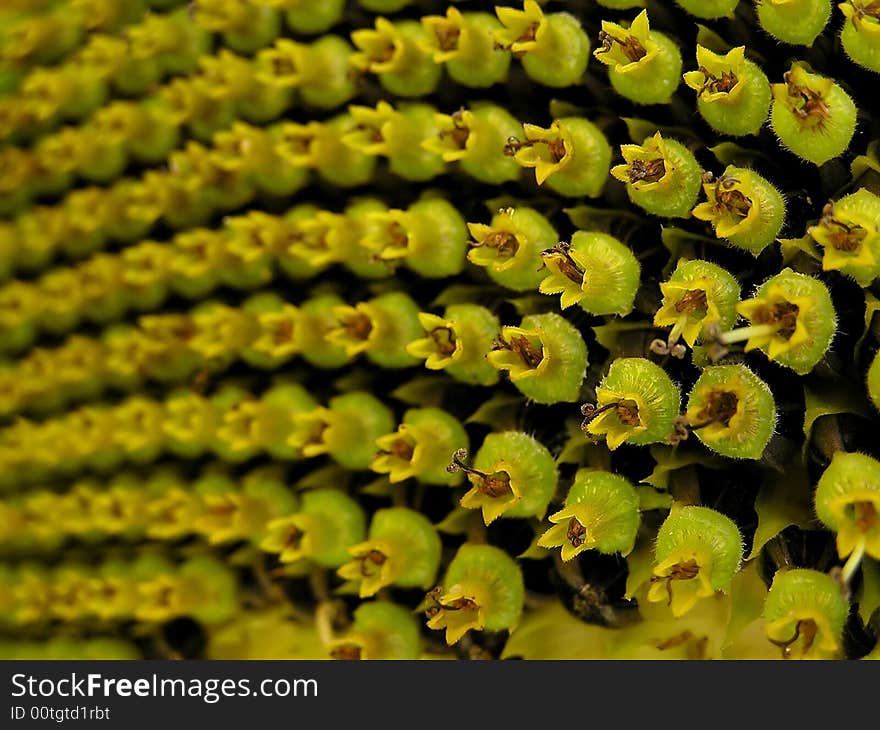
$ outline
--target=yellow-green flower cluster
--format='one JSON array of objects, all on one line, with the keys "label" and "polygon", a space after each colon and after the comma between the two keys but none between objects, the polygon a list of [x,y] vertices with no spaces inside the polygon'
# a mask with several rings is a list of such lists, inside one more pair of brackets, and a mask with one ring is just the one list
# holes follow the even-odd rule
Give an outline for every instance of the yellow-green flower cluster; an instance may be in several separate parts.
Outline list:
[{"label": "yellow-green flower cluster", "polygon": [[[22,78],[15,93],[0,100],[0,139],[30,136],[52,127],[60,120],[82,118],[97,109],[111,93],[141,95],[166,76],[191,73],[195,69],[197,58],[208,51],[211,36],[206,31],[190,21],[185,8],[174,8],[166,14],[146,13],[140,22],[129,25],[122,34],[108,28],[89,34],[86,41],[64,62],[53,67],[36,67]],[[57,12],[47,16],[38,15],[21,21],[4,33],[3,61],[14,64],[28,58],[28,49],[55,47],[55,52],[64,51],[64,35],[77,34],[76,26],[65,13]],[[125,14],[125,7],[136,3],[104,3],[108,14]],[[94,18],[100,17],[100,12],[88,14]]]},{"label": "yellow-green flower cluster", "polygon": [[[150,166],[169,161],[185,179],[150,169],[138,180],[124,180],[105,190],[99,187],[73,191],[63,202],[64,216],[54,206],[38,208],[43,235],[41,244],[20,246],[26,251],[65,248],[76,256],[103,246],[104,239],[130,240],[142,234],[166,213],[172,216],[169,226],[184,203],[191,208],[190,215],[207,216],[204,201],[190,199],[194,190],[203,188],[210,178],[240,174],[243,166],[261,191],[282,195],[302,183],[302,172],[279,172],[276,151],[282,130],[270,131],[236,121],[239,117],[256,124],[275,119],[297,102],[329,109],[340,106],[350,99],[355,91],[345,73],[332,67],[335,58],[350,51],[343,40],[330,35],[309,45],[290,42],[285,46],[267,48],[252,60],[226,50],[198,57],[199,74],[177,78],[138,101],[121,99],[94,111],[85,122],[42,137],[28,150],[7,146],[0,151],[0,212],[18,209],[32,198],[66,191],[79,179],[104,183],[124,172],[128,159]],[[211,151],[191,143],[175,157],[165,159],[186,135],[212,145]],[[300,71],[293,77],[277,74],[286,57]],[[44,259],[21,262],[23,268],[39,266]],[[26,234],[27,219],[17,218],[17,227]],[[64,219],[71,220],[72,230],[58,228]],[[2,123],[5,99],[0,98],[0,119]],[[47,217],[55,219],[55,227],[44,224]]]},{"label": "yellow-green flower cluster", "polygon": [[[407,211],[392,211],[375,199],[356,199],[340,214],[308,204],[297,205],[284,215],[271,215],[258,211],[227,218],[222,229],[197,228],[180,232],[168,242],[144,240],[118,253],[98,253],[80,264],[52,269],[34,281],[13,280],[1,286],[0,350],[17,350],[30,344],[40,330],[61,334],[87,321],[103,324],[120,319],[126,312],[156,310],[173,294],[196,300],[221,287],[249,290],[271,283],[280,271],[295,279],[312,278],[336,263],[369,278],[388,277],[394,272],[393,263],[403,263],[432,275],[431,265],[438,257],[445,267],[463,267],[466,236],[463,221],[455,210],[441,202],[430,202]],[[436,251],[434,243],[449,241],[445,250]],[[430,228],[439,222],[446,225],[446,230]],[[386,258],[373,259],[377,248]],[[271,309],[264,300],[256,309]],[[399,230],[401,238],[392,236]]]},{"label": "yellow-green flower cluster", "polygon": [[408,20],[390,21],[383,17],[377,18],[373,29],[357,29],[350,36],[360,52],[351,60],[356,68],[375,75],[386,91],[399,96],[423,96],[437,90],[443,63],[451,77],[464,86],[481,88],[506,81],[511,59],[520,59],[529,78],[539,84],[554,87],[571,86],[579,81],[587,66],[590,42],[579,21],[571,14],[561,12],[546,14],[535,0],[526,0],[522,10],[505,6],[495,6],[495,17],[486,13],[460,11],[449,7],[445,16],[426,16],[420,23]]},{"label": "yellow-green flower cluster", "polygon": [[239,481],[220,469],[208,470],[197,480],[189,480],[176,469],[159,469],[145,476],[123,471],[108,480],[87,477],[75,480],[65,492],[37,489],[10,496],[0,503],[0,527],[3,551],[15,554],[32,551],[40,553],[52,551],[69,541],[94,545],[115,539],[133,543],[143,540],[170,542],[196,535],[209,544],[216,545],[246,540],[258,546],[266,535],[268,523],[293,511],[298,501],[276,470],[255,469]]},{"label": "yellow-green flower cluster", "polygon": [[[349,188],[372,180],[378,156],[389,156],[392,170],[406,179],[424,180],[444,171],[444,166],[460,160],[464,170],[481,180],[517,179],[519,166],[510,158],[508,139],[524,129],[501,108],[479,107],[463,115],[452,135],[463,134],[460,155],[446,149],[445,117],[428,105],[412,105],[396,110],[383,101],[375,108],[355,106],[325,122],[283,122],[265,127],[234,120],[235,110],[231,108],[229,120],[208,136],[208,145],[189,140],[182,149],[175,149],[180,125],[169,121],[165,106],[118,102],[102,109],[86,127],[71,127],[40,141],[41,149],[58,159],[42,164],[36,152],[25,152],[13,147],[0,150],[0,168],[8,171],[1,184],[8,186],[9,204],[22,205],[29,177],[50,168],[56,194],[71,185],[84,164],[96,172],[96,182],[114,177],[124,170],[129,156],[162,160],[167,153],[167,169],[147,169],[140,178],[121,178],[108,187],[93,186],[72,190],[58,203],[27,208],[10,222],[0,224],[0,274],[17,268],[34,270],[45,266],[59,252],[78,258],[117,242],[131,244],[161,224],[180,231],[207,223],[213,215],[245,205],[259,195],[292,195],[308,183],[311,169],[329,183]],[[569,194],[597,194],[606,179],[611,150],[601,132],[585,119],[564,120],[561,157],[538,176]],[[553,141],[528,140],[532,125],[525,125],[527,142],[518,143],[517,162],[528,167],[544,165],[540,150],[546,146],[552,158]],[[417,208],[425,228],[440,237],[432,218],[457,219],[454,209],[437,212],[438,201]],[[448,275],[458,271],[440,269],[433,276]],[[423,263],[420,273],[425,274],[435,267]],[[252,92],[255,86],[246,80],[242,86]],[[228,68],[227,59],[218,62],[219,68]]]},{"label": "yellow-green flower cluster", "polygon": [[[842,30],[829,26],[830,0],[762,0],[754,33],[730,0],[679,0],[669,13],[641,0],[601,0],[588,10],[529,0],[491,8],[433,6],[423,18],[413,0],[68,0],[7,0],[0,19],[0,656],[401,659],[434,658],[858,658],[876,653],[880,464],[871,435],[878,401],[879,145],[855,149],[877,134],[862,75],[878,70],[878,12],[868,0],[840,4]],[[802,551],[805,530],[829,550]]]},{"label": "yellow-green flower cluster", "polygon": [[[375,327],[384,339],[390,328],[399,329],[392,318],[408,308],[413,316],[407,329],[401,331],[396,344],[383,342],[381,351],[407,365],[415,362],[403,348],[416,333],[415,311],[408,300],[397,297],[348,305],[337,295],[328,293],[310,297],[295,306],[271,291],[250,296],[239,308],[216,301],[205,302],[185,313],[160,313],[141,316],[135,324],[118,324],[108,327],[98,338],[73,334],[57,348],[34,348],[12,365],[0,369],[0,414],[11,414],[23,411],[43,412],[56,411],[71,402],[94,399],[109,390],[136,391],[151,381],[166,385],[183,384],[197,377],[215,377],[239,361],[264,370],[278,369],[298,356],[318,367],[335,368],[349,363],[357,350],[371,353],[369,338]],[[366,341],[362,342],[352,328],[363,311],[370,325]]]},{"label": "yellow-green flower cluster", "polygon": [[32,480],[89,469],[104,471],[120,465],[150,463],[167,452],[190,459],[208,452],[229,463],[240,463],[264,452],[283,462],[327,454],[346,468],[358,470],[370,468],[377,451],[376,440],[393,430],[393,413],[379,400],[366,392],[352,391],[331,398],[324,407],[298,383],[281,380],[258,397],[233,383],[221,386],[209,397],[187,389],[176,390],[164,399],[154,399],[141,394],[133,395],[116,404],[89,404],[41,422],[21,418],[0,430],[0,465],[5,483],[22,484]]},{"label": "yellow-green flower cluster", "polygon": [[234,614],[238,607],[238,591],[233,571],[217,559],[207,555],[195,557],[178,564],[159,553],[147,552],[134,559],[109,559],[98,565],[71,562],[49,567],[35,562],[0,567],[0,603],[4,608],[0,623],[8,629],[45,624],[57,620],[74,624],[98,620],[115,623],[132,620],[146,624],[160,623],[184,616],[193,616],[209,624],[222,621]]}]

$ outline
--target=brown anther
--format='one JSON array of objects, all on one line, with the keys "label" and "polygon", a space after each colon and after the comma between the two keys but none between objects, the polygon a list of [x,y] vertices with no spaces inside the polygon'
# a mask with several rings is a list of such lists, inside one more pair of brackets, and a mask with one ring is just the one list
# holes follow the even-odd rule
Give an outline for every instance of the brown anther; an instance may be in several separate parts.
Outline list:
[{"label": "brown anther", "polygon": [[447,472],[452,473],[462,471],[470,476],[475,487],[483,494],[492,498],[497,498],[514,494],[510,485],[510,475],[504,471],[499,471],[489,474],[475,469],[465,464],[463,460],[467,458],[467,450],[461,448],[453,453],[452,462],[447,467]]},{"label": "brown anther", "polygon": [[616,407],[615,412],[618,418],[624,425],[631,426],[637,426],[641,425],[638,407],[635,402],[628,400],[623,400],[618,403]]},{"label": "brown anther", "polygon": [[532,23],[526,28],[522,34],[516,41],[520,43],[531,42],[535,40],[537,32],[539,28],[540,23]]},{"label": "brown anther", "polygon": [[120,116],[111,117],[108,127],[110,131],[119,134],[123,134],[126,132],[127,126],[126,120]]},{"label": "brown anther", "polygon": [[110,503],[109,511],[112,517],[119,519],[123,517],[125,513],[122,503],[118,499],[113,498]]},{"label": "brown anther", "polygon": [[285,538],[283,544],[285,548],[290,548],[296,550],[300,548],[305,533],[295,526],[293,526]]},{"label": "brown anther", "polygon": [[460,149],[465,149],[470,133],[469,129],[464,122],[464,109],[460,109],[451,115],[453,126],[451,130],[444,131],[440,133],[440,137],[446,137],[451,138],[456,146]]},{"label": "brown anther", "polygon": [[394,55],[396,48],[394,42],[389,42],[381,49],[377,50],[376,55],[369,56],[369,61],[372,63],[384,63],[389,61]]},{"label": "brown anther", "polygon": [[552,257],[556,259],[561,273],[579,286],[583,284],[585,272],[572,257],[570,251],[570,244],[565,242],[559,242],[552,248],[542,251],[542,257]]},{"label": "brown anther", "polygon": [[627,174],[631,183],[642,181],[651,183],[659,181],[666,173],[665,159],[660,158],[648,161],[638,160],[634,160],[629,166],[627,170]]},{"label": "brown anther", "polygon": [[[269,247],[266,244],[266,238],[264,235],[264,231],[261,227],[253,226],[248,228],[248,238],[251,244],[256,248],[264,249]],[[305,243],[305,238],[303,235],[299,235],[297,241],[301,243]]]},{"label": "brown anther", "polygon": [[798,117],[805,120],[811,117],[818,117],[821,122],[830,118],[830,109],[820,95],[814,92],[809,92],[803,106],[794,112]]},{"label": "brown anther", "polygon": [[376,549],[370,549],[364,556],[360,557],[361,565],[361,576],[368,577],[373,575],[376,567],[381,567],[387,560],[387,555]]},{"label": "brown anther", "polygon": [[696,289],[694,290],[689,290],[675,303],[674,308],[676,312],[689,314],[697,312],[706,312],[708,305],[707,294],[704,290]]},{"label": "brown anther", "polygon": [[[513,43],[525,43],[534,42],[540,25],[539,23],[531,23]],[[513,44],[506,44],[495,42],[494,47],[495,50],[510,50]],[[518,59],[523,57],[527,52],[523,50],[512,52],[513,57]]]},{"label": "brown anther", "polygon": [[403,225],[396,221],[393,221],[388,225],[387,232],[392,247],[397,248],[404,248],[408,245],[409,238],[408,234]]},{"label": "brown anther", "polygon": [[329,243],[327,239],[328,228],[321,228],[321,229],[309,232],[309,235],[304,235],[301,240],[301,244],[307,248],[317,253],[329,250]]},{"label": "brown anther", "polygon": [[367,315],[357,310],[354,314],[346,317],[346,321],[343,324],[347,334],[351,339],[364,341],[368,339],[372,331],[373,325],[371,320]]},{"label": "brown anther", "polygon": [[743,218],[747,217],[753,202],[740,191],[735,189],[735,185],[740,182],[738,179],[727,176],[723,176],[716,181],[715,195],[716,201],[715,205],[718,210],[723,213],[728,212]]},{"label": "brown anther", "polygon": [[511,135],[502,149],[505,156],[515,156],[520,149],[533,146],[537,144],[546,144],[553,163],[558,163],[562,161],[568,153],[564,140],[560,137],[551,141],[541,140],[522,141]]},{"label": "brown anther", "polygon": [[453,329],[449,327],[436,327],[429,334],[435,344],[437,351],[444,356],[451,356],[456,350],[456,337]]},{"label": "brown anther", "polygon": [[784,339],[788,339],[795,333],[799,312],[799,308],[796,304],[786,301],[782,301],[755,311],[753,322],[755,324],[769,324],[777,326],[777,334]]},{"label": "brown anther", "polygon": [[851,252],[858,251],[868,234],[868,230],[857,224],[853,225],[846,224],[834,218],[834,202],[829,202],[823,209],[821,224],[827,229],[831,244],[836,250]]},{"label": "brown anther", "polygon": [[458,48],[458,43],[461,32],[459,28],[449,23],[442,23],[434,27],[435,35],[439,49],[444,52],[453,51]]},{"label": "brown anther", "polygon": [[623,400],[612,402],[599,407],[593,404],[588,403],[581,405],[581,413],[585,417],[581,425],[582,430],[586,431],[588,425],[600,415],[610,410],[614,410],[615,414],[622,424],[629,426],[637,426],[641,425],[638,406],[633,400],[624,399]]},{"label": "brown anther", "polygon": [[587,531],[585,527],[579,522],[577,518],[572,517],[569,522],[566,536],[570,543],[574,547],[581,547],[584,543],[584,537]]},{"label": "brown anther", "polygon": [[805,86],[799,86],[792,81],[792,72],[784,72],[783,79],[786,84],[789,97],[799,100],[800,105],[792,111],[801,121],[806,121],[813,117],[815,122],[820,124],[830,117],[830,109],[821,94]]},{"label": "brown anther", "polygon": [[529,368],[536,369],[543,359],[543,352],[541,346],[535,347],[527,337],[523,335],[514,335],[506,349],[510,349],[517,354]]},{"label": "brown anther", "polygon": [[475,610],[478,608],[478,604],[473,599],[466,597],[462,597],[440,604],[443,610],[451,611],[466,610]]},{"label": "brown anther", "polygon": [[217,504],[213,504],[211,507],[207,508],[207,512],[212,516],[217,517],[229,517],[237,511],[237,507],[232,501],[225,500]]},{"label": "brown anther", "polygon": [[854,11],[855,11],[852,20],[854,26],[858,27],[857,21],[862,20],[867,17],[880,20],[880,0],[875,0],[866,5],[856,0],[852,3]]},{"label": "brown anther", "polygon": [[481,474],[472,469],[471,473],[478,476],[476,487],[483,494],[491,498],[507,497],[513,494],[510,484],[510,477],[506,472],[502,471],[495,472],[491,474]]},{"label": "brown anther", "polygon": [[728,93],[735,87],[738,82],[736,75],[731,71],[724,71],[719,79],[718,79],[713,83],[714,91],[724,93]]},{"label": "brown anther", "polygon": [[865,533],[880,526],[880,516],[873,502],[865,501],[860,501],[852,503],[853,515],[856,526],[861,532]]},{"label": "brown anther", "polygon": [[228,189],[234,187],[239,181],[237,174],[229,170],[222,168],[211,162],[210,174],[206,176],[209,185],[221,189]]},{"label": "brown anther", "polygon": [[314,135],[301,134],[286,135],[283,137],[283,141],[286,146],[290,148],[294,155],[304,155],[308,154],[314,141]]},{"label": "brown anther", "polygon": [[187,342],[193,338],[197,331],[194,320],[188,317],[187,317],[174,321],[170,329],[171,334],[174,339],[178,339]]},{"label": "brown anther", "polygon": [[613,47],[614,39],[610,34],[603,30],[599,32],[598,39],[601,46],[601,51],[606,53],[611,51]]},{"label": "brown anther", "polygon": [[395,440],[390,450],[386,452],[404,461],[412,461],[415,446],[407,440],[403,438]]},{"label": "brown anther", "polygon": [[483,240],[470,243],[475,247],[484,246],[496,249],[497,253],[499,259],[509,259],[516,255],[519,245],[515,235],[506,231],[493,231],[486,236]]},{"label": "brown anther", "polygon": [[326,421],[321,421],[314,426],[304,441],[304,445],[314,445],[321,444],[323,441],[325,431],[329,425]]},{"label": "brown anther", "polygon": [[730,421],[738,411],[739,399],[734,392],[722,390],[711,390],[706,403],[696,416],[697,423],[691,427],[695,430],[701,429],[713,423],[719,423],[725,427],[729,427]]},{"label": "brown anther", "polygon": [[109,602],[117,598],[119,590],[110,582],[103,582],[99,590],[99,595],[104,602]]},{"label": "brown anther", "polygon": [[372,125],[361,123],[354,127],[355,130],[361,132],[366,132],[368,136],[369,141],[373,143],[380,143],[384,142],[384,138],[382,134],[381,129]]},{"label": "brown anther", "polygon": [[698,70],[703,73],[706,79],[703,85],[696,94],[700,97],[705,91],[709,91],[713,93],[728,93],[735,87],[738,82],[737,76],[731,71],[723,71],[720,77],[711,74],[706,68],[701,66]]},{"label": "brown anther", "polygon": [[296,67],[292,59],[286,56],[276,55],[272,57],[271,63],[273,72],[276,76],[286,76],[296,73]]},{"label": "brown anther", "polygon": [[563,139],[561,137],[548,142],[548,147],[551,157],[554,163],[558,163],[563,160],[567,153],[566,147]]},{"label": "brown anther", "polygon": [[803,635],[803,655],[807,654],[813,646],[819,628],[813,619],[803,619],[798,621],[795,628],[795,632],[792,638],[784,642],[770,639],[771,642],[782,649],[782,655],[783,659],[790,659],[792,655],[792,647]]},{"label": "brown anther", "polygon": [[475,600],[466,596],[448,601],[444,602],[440,599],[443,595],[443,586],[434,586],[425,596],[425,600],[428,604],[425,610],[425,614],[428,618],[432,618],[442,611],[473,611],[479,608]]},{"label": "brown anther", "polygon": [[688,580],[696,577],[699,572],[699,565],[695,560],[691,559],[683,563],[676,564],[667,577],[672,580]]},{"label": "brown anther", "polygon": [[274,344],[283,344],[289,342],[293,339],[294,329],[294,324],[289,320],[285,319],[278,322],[272,334],[272,340]]},{"label": "brown anther", "polygon": [[167,607],[171,605],[174,594],[174,589],[170,586],[164,586],[157,595],[156,600],[157,605],[164,607]]},{"label": "brown anther", "polygon": [[599,40],[602,45],[602,52],[611,52],[614,43],[618,44],[623,52],[631,62],[636,62],[647,56],[647,51],[639,40],[634,36],[628,36],[622,39],[616,37],[603,30],[599,34]]},{"label": "brown anther", "polygon": [[699,573],[700,568],[696,560],[692,559],[675,565],[667,576],[652,576],[651,583],[662,581],[666,583],[668,595],[667,606],[671,606],[673,597],[672,594],[672,587],[673,581],[682,580],[689,580],[695,578]]},{"label": "brown anther", "polygon": [[152,518],[157,522],[168,522],[173,524],[177,522],[177,509],[178,505],[172,505],[162,509],[151,515]]}]

